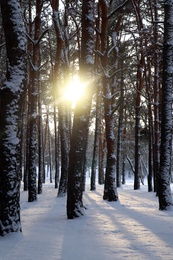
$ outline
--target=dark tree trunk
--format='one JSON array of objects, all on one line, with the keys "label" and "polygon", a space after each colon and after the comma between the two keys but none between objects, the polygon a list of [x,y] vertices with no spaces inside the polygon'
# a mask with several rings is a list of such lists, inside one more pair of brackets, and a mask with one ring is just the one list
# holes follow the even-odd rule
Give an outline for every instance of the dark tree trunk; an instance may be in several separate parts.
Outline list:
[{"label": "dark tree trunk", "polygon": [[[83,204],[82,197],[83,193],[82,178],[85,152],[89,125],[90,113],[92,100],[93,90],[93,63],[94,33],[94,0],[86,0],[82,2],[82,28],[81,51],[80,69],[81,75],[81,79],[86,85],[84,96],[84,99],[77,101],[75,112],[72,132],[70,145],[69,164],[68,184],[67,203],[67,215],[68,219],[72,219],[79,216],[83,214]],[[90,81],[87,80],[90,79]]]},{"label": "dark tree trunk", "polygon": [[[54,104],[54,123],[55,139],[55,188],[58,188],[59,180],[59,143],[60,145],[59,138],[59,129],[57,125],[57,113],[56,104]],[[54,99],[54,103],[56,102]],[[55,93],[54,95],[56,96]]]},{"label": "dark tree trunk", "polygon": [[52,168],[52,147],[51,136],[49,122],[49,109],[47,112],[48,120],[47,118],[48,122],[48,151],[49,157],[47,158],[49,158],[48,162],[49,160],[48,167],[49,165],[48,170],[49,168],[47,175],[49,174],[50,183],[54,182],[53,181]]},{"label": "dark tree trunk", "polygon": [[[63,41],[60,28],[59,21],[59,17],[55,14],[59,13],[59,0],[53,0],[51,5],[52,7],[53,15],[53,21],[55,30],[56,38],[56,45],[57,43],[56,50],[56,56],[55,65],[53,71],[53,76],[54,96],[54,119],[55,139],[55,188],[58,188],[59,181],[60,175],[59,167],[60,165],[59,158],[60,160],[60,137],[60,125],[57,126],[57,109],[59,112],[59,107],[57,104],[58,95],[58,91],[57,91],[59,87],[58,83],[60,78],[61,78],[59,74],[60,74],[59,69],[60,71],[61,64],[61,60],[62,54],[61,56],[63,45]],[[58,78],[59,76],[59,80]]]},{"label": "dark tree trunk", "polygon": [[32,69],[30,77],[31,77],[31,85],[29,91],[29,103],[30,107],[29,111],[30,115],[29,140],[29,155],[28,162],[29,160],[29,165],[28,198],[28,202],[31,202],[37,200],[37,191],[36,182],[37,176],[36,172],[37,164],[36,166],[37,160],[37,142],[38,138],[37,133],[37,119],[38,111],[37,113],[38,103],[38,99],[39,81],[40,75],[39,68],[41,63],[40,56],[40,46],[39,42],[41,26],[41,15],[42,1],[40,0],[36,0],[36,7],[35,26],[33,46],[32,61]]},{"label": "dark tree trunk", "polygon": [[105,151],[105,141],[104,134],[100,133],[99,134],[99,152],[98,167],[98,182],[100,185],[104,184],[105,180],[104,167]]},{"label": "dark tree trunk", "polygon": [[164,20],[164,28],[163,63],[163,71],[162,94],[162,101],[161,116],[162,114],[161,123],[161,136],[160,159],[160,169],[158,175],[157,189],[159,201],[159,210],[167,210],[172,204],[172,200],[170,184],[170,175],[171,161],[172,139],[172,111],[173,79],[172,69],[173,61],[173,45],[172,41],[173,37],[173,0],[168,0],[170,1],[165,1],[164,6],[165,17]]},{"label": "dark tree trunk", "polygon": [[[24,175],[23,177],[24,181],[24,191],[28,191],[28,190],[29,182],[28,184],[29,178],[29,159],[28,161],[29,155],[29,138],[30,128],[30,124],[29,120],[26,120],[26,137],[25,154],[25,158]],[[28,78],[27,95],[27,106],[26,117],[29,118],[30,116],[30,107],[29,103],[30,97],[30,91],[31,78],[30,76],[32,72],[31,65],[28,65],[29,72],[28,73]],[[28,18],[29,22],[28,26],[28,30],[27,32],[30,38],[32,38],[32,17],[32,7],[31,0],[28,0]],[[31,42],[29,40],[27,43],[27,52],[31,54],[33,51],[33,46]]]},{"label": "dark tree trunk", "polygon": [[150,93],[148,93],[148,97],[149,101],[148,108],[149,120],[148,118],[149,130],[149,136],[148,153],[148,172],[149,170],[148,175],[148,190],[150,193],[153,189],[153,127],[152,120],[153,116],[152,115],[151,100]]},{"label": "dark tree trunk", "polygon": [[88,133],[87,135],[86,142],[85,143],[86,147],[84,147],[85,152],[84,157],[83,169],[82,178],[82,191],[85,191],[86,182],[86,178],[87,166],[87,152],[88,138]]},{"label": "dark tree trunk", "polygon": [[69,144],[68,133],[69,135],[68,127],[68,123],[67,110],[64,105],[61,104],[61,107],[59,107],[59,122],[60,126],[59,127],[60,131],[61,149],[61,175],[58,193],[58,197],[59,195],[61,197],[66,195],[67,189],[68,174],[69,156]]},{"label": "dark tree trunk", "polygon": [[153,144],[152,146],[153,142],[153,129],[152,120],[152,116],[151,101],[150,94],[148,95],[149,99],[148,110],[149,116],[149,120],[148,118],[149,124],[148,122],[149,126],[149,136],[148,153],[148,178],[147,176],[148,182],[148,190],[150,193],[153,189]]},{"label": "dark tree trunk", "polygon": [[122,123],[123,125],[122,119],[122,115],[119,115],[118,129],[117,142],[117,155],[116,172],[116,179],[117,187],[121,187],[121,183],[122,183],[121,179],[122,175]]},{"label": "dark tree trunk", "polygon": [[22,182],[23,172],[23,168],[25,157],[24,151],[25,143],[26,130],[25,123],[25,115],[24,115],[26,111],[26,94],[23,95],[23,100],[24,100],[21,104],[21,110],[20,114],[21,118],[19,121],[19,128],[18,132],[19,131],[18,135],[20,140],[20,146],[19,150],[20,148],[19,155],[19,162],[20,178]]},{"label": "dark tree trunk", "polygon": [[20,141],[17,134],[18,132],[19,112],[19,108],[21,100],[25,77],[26,77],[25,72],[26,68],[25,66],[26,62],[25,58],[26,50],[25,29],[23,23],[19,1],[1,0],[1,9],[3,25],[5,35],[7,56],[7,70],[6,79],[0,89],[0,142],[0,165],[1,169],[0,176],[0,235],[2,236],[10,232],[21,232],[20,209],[20,174],[18,157]]},{"label": "dark tree trunk", "polygon": [[42,192],[43,175],[43,167],[44,169],[43,160],[43,154],[44,156],[43,149],[43,132],[42,115],[41,100],[41,96],[40,83],[39,86],[39,90],[38,107],[38,139],[38,194],[41,194]]},{"label": "dark tree trunk", "polygon": [[106,166],[105,183],[103,199],[105,199],[109,201],[116,201],[118,200],[118,196],[117,191],[115,184],[115,164],[116,166],[115,157],[115,141],[113,129],[114,121],[111,115],[111,113],[112,112],[108,111],[108,107],[106,104],[105,109],[105,116],[106,128],[106,132],[107,152],[107,161]]},{"label": "dark tree trunk", "polygon": [[[111,201],[116,201],[118,200],[118,196],[116,187],[115,182],[115,163],[116,165],[115,158],[115,144],[114,123],[114,116],[112,112],[112,103],[111,90],[110,86],[109,79],[108,80],[105,74],[102,81],[103,86],[104,102],[104,107],[105,129],[106,136],[107,150],[107,155],[106,170],[105,179],[104,192],[103,199],[105,199]],[[106,2],[102,0],[98,1],[100,2],[102,20],[101,29],[101,52],[104,54],[101,59],[102,67],[103,67],[105,72],[108,73],[108,58],[107,53],[108,45],[107,41],[108,37],[107,32],[108,34],[108,8]]]},{"label": "dark tree trunk", "polygon": [[119,101],[120,105],[119,112],[118,127],[117,144],[117,157],[116,170],[117,168],[116,175],[116,179],[117,187],[121,187],[121,183],[122,183],[121,179],[122,175],[122,161],[123,163],[122,156],[122,144],[123,126],[123,118],[124,100],[124,87],[123,70],[123,61],[121,61],[121,86],[120,103]]},{"label": "dark tree trunk", "polygon": [[[64,88],[63,87],[67,81],[68,77],[69,77],[68,72],[68,56],[69,55],[64,55],[64,48],[66,53],[68,53],[68,17],[67,13],[68,5],[68,1],[66,1],[66,7],[64,19],[65,34],[61,27],[60,17],[56,15],[59,10],[59,1],[55,0],[53,2],[52,0],[53,18],[54,26],[56,34],[57,47],[56,52],[56,59],[54,71],[54,84],[57,89],[55,89],[55,96],[61,99]],[[61,174],[58,193],[58,196],[65,196],[67,189],[68,164],[69,160],[69,138],[68,133],[69,135],[68,122],[68,110],[67,105],[64,100],[64,102],[59,102],[58,107],[59,126],[60,136],[61,158]],[[57,149],[56,153],[59,151]]]},{"label": "dark tree trunk", "polygon": [[122,167],[122,184],[125,184],[126,182],[126,170],[125,172],[126,164],[126,158],[125,160],[126,157],[124,152],[123,154]]},{"label": "dark tree trunk", "polygon": [[159,63],[160,63],[159,56],[160,56],[159,52],[159,48],[158,44],[159,40],[159,35],[158,30],[159,30],[158,26],[159,16],[157,6],[157,2],[158,1],[154,0],[154,22],[155,20],[154,27],[154,42],[155,46],[154,59],[154,113],[153,140],[153,159],[154,179],[154,191],[157,192],[157,177],[159,169],[160,159],[160,83],[159,76],[160,72]]},{"label": "dark tree trunk", "polygon": [[[134,182],[134,190],[136,190],[140,189],[140,180],[141,176],[140,165],[141,152],[140,149],[141,141],[140,134],[141,128],[140,123],[141,111],[140,113],[141,103],[141,92],[143,88],[143,75],[144,61],[143,44],[143,40],[141,36],[140,40],[136,55],[137,55],[137,71],[136,88],[137,92],[136,94],[135,115],[136,119],[135,126],[135,163]],[[140,6],[141,2],[134,0],[132,2],[136,17],[137,25],[139,31],[140,33],[143,29],[143,23],[141,14],[141,10]]]},{"label": "dark tree trunk", "polygon": [[[151,57],[147,57],[146,59],[145,66],[144,64],[145,68],[144,72],[146,87],[146,91],[148,102],[148,106],[147,104],[148,110],[148,128],[147,128],[149,133],[148,138],[148,173],[147,177],[148,185],[148,190],[150,193],[153,189],[153,122],[152,103],[152,84],[151,77],[152,79],[151,62]],[[147,46],[147,39],[145,39],[145,46]]]},{"label": "dark tree trunk", "polygon": [[[28,121],[26,123],[26,138],[25,153],[25,160],[24,169],[23,180],[24,184],[23,189],[24,191],[28,191],[28,175],[29,167],[29,163],[27,158],[29,158],[29,125],[30,125]],[[29,116],[29,112],[27,110],[27,116]]]},{"label": "dark tree trunk", "polygon": [[97,165],[98,151],[98,140],[99,132],[99,128],[100,122],[99,124],[100,119],[99,110],[100,105],[99,98],[100,100],[99,96],[99,92],[97,89],[96,106],[96,115],[95,128],[94,139],[94,143],[93,156],[92,160],[91,177],[91,185],[90,190],[95,190],[96,188],[96,169]]},{"label": "dark tree trunk", "polygon": [[[135,117],[136,115],[135,130],[135,164],[134,181],[134,190],[140,189],[140,95],[141,95],[138,88],[136,95],[136,110]],[[137,69],[140,70],[140,68]],[[137,80],[139,80],[138,78]]]},{"label": "dark tree trunk", "polygon": [[[91,174],[91,181],[90,190],[96,190],[96,177],[97,171],[96,169],[98,164],[98,172],[99,178],[98,176],[98,181],[101,185],[102,182],[100,172],[100,164],[98,158],[99,158],[98,154],[99,154],[98,150],[99,146],[99,133],[101,124],[100,119],[101,121],[101,115],[100,108],[101,110],[100,90],[100,84],[99,84],[95,87],[97,87],[96,94],[96,114],[95,125],[94,142],[93,155],[92,159]],[[96,27],[99,31],[100,17],[99,6],[97,2],[97,7],[96,7],[98,14],[97,18],[96,19]],[[98,51],[100,47],[100,37],[97,33],[96,36],[95,47]],[[95,61],[94,65],[96,73],[98,73],[99,56],[95,55]],[[104,174],[103,176],[103,181],[104,179]]]}]

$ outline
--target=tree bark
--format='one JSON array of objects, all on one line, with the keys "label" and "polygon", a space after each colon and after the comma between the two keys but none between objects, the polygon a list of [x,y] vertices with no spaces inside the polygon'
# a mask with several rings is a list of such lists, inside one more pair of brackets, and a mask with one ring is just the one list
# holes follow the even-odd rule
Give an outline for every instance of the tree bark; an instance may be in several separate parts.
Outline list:
[{"label": "tree bark", "polygon": [[[106,136],[107,150],[107,157],[106,168],[105,181],[103,199],[105,199],[111,201],[116,201],[118,200],[118,196],[115,181],[115,144],[114,123],[114,116],[112,112],[112,96],[109,79],[108,79],[106,75],[103,75],[102,83],[103,85],[104,103],[104,107],[105,129]],[[103,67],[105,72],[108,73],[108,45],[107,41],[108,37],[107,32],[108,34],[108,7],[106,1],[102,0],[99,1],[102,13],[101,37],[101,51],[103,55],[101,58],[102,67]]]},{"label": "tree bark", "polygon": [[154,27],[154,42],[155,46],[154,59],[154,124],[153,129],[154,127],[153,136],[153,159],[154,179],[154,191],[157,192],[157,177],[159,169],[160,159],[160,83],[159,76],[160,72],[159,63],[160,63],[158,45],[159,37],[158,30],[159,32],[158,21],[158,17],[157,0],[154,0],[154,22],[155,20]]},{"label": "tree bark", "polygon": [[93,91],[93,63],[94,35],[94,0],[86,0],[82,2],[82,30],[81,49],[80,72],[80,80],[86,84],[84,96],[86,96],[82,99],[77,101],[74,118],[73,126],[70,145],[69,164],[68,184],[67,201],[67,215],[68,219],[72,219],[77,217],[83,214],[83,203],[82,199],[83,191],[82,178],[84,163],[84,159],[88,132],[91,106]]},{"label": "tree bark", "polygon": [[38,94],[39,86],[38,88],[40,75],[39,68],[41,63],[40,50],[40,46],[39,42],[41,26],[41,17],[42,1],[40,0],[36,0],[36,10],[35,23],[34,39],[33,43],[32,68],[30,78],[31,76],[31,85],[29,91],[29,106],[30,106],[29,110],[30,116],[29,137],[29,156],[28,160],[29,162],[28,195],[28,202],[31,202],[37,200],[37,193],[36,180],[37,176],[36,171],[37,166],[36,164],[37,156],[36,158],[37,152],[37,121],[38,111],[37,113],[38,105]]},{"label": "tree bark", "polygon": [[161,136],[160,159],[160,169],[158,175],[157,189],[159,201],[159,210],[167,210],[172,204],[172,200],[170,184],[170,175],[171,161],[172,139],[172,112],[173,78],[173,73],[172,69],[173,63],[173,41],[172,43],[173,35],[173,0],[168,0],[164,2],[164,10],[165,14],[164,23],[164,34],[163,57],[163,72],[162,93],[161,124]]},{"label": "tree bark", "polygon": [[19,109],[26,76],[26,66],[25,68],[26,60],[25,56],[26,54],[26,48],[25,29],[23,23],[19,1],[1,0],[1,9],[3,25],[5,35],[7,56],[7,70],[6,79],[0,89],[0,142],[0,164],[1,168],[0,177],[0,235],[2,236],[10,232],[18,232],[22,231],[20,217],[20,174],[18,157],[20,141],[18,135]]},{"label": "tree bark", "polygon": [[[137,70],[136,89],[137,89],[136,98],[135,117],[136,115],[135,124],[135,164],[134,183],[134,190],[136,190],[140,189],[140,180],[141,176],[140,165],[140,159],[141,155],[140,146],[141,145],[140,134],[141,129],[140,122],[141,113],[140,109],[141,105],[141,92],[143,88],[143,73],[144,61],[143,44],[143,40],[141,37],[139,43],[139,47],[137,50],[138,52],[136,53],[137,57]],[[140,33],[143,29],[143,24],[140,7],[140,2],[135,0],[132,1],[132,2],[136,17],[137,25],[139,32]]]}]

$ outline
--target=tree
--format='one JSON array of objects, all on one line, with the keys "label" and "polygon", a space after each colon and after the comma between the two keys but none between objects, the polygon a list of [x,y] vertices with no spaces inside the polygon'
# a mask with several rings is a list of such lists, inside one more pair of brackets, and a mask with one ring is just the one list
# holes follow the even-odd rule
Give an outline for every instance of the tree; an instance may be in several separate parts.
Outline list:
[{"label": "tree", "polygon": [[115,181],[115,145],[114,122],[114,116],[112,112],[113,104],[114,102],[112,90],[110,82],[110,77],[108,76],[109,72],[109,64],[108,60],[110,57],[109,58],[108,45],[108,6],[106,2],[107,1],[101,0],[99,2],[100,5],[102,21],[101,26],[101,64],[104,71],[104,76],[103,74],[102,80],[104,100],[104,111],[105,125],[105,129],[107,149],[107,157],[106,168],[105,181],[103,199],[111,201],[116,201],[118,200],[118,196]]},{"label": "tree", "polygon": [[154,115],[153,136],[153,160],[154,180],[154,191],[157,191],[157,177],[159,169],[160,159],[160,109],[160,86],[161,82],[159,78],[160,70],[160,64],[159,66],[160,61],[159,44],[159,40],[163,38],[159,36],[159,17],[158,0],[155,0],[153,4],[153,13],[154,13],[153,17],[154,25],[153,33],[154,37],[154,45],[155,43],[154,50],[154,100]]},{"label": "tree", "polygon": [[172,110],[173,78],[173,74],[172,70],[173,62],[173,41],[172,43],[173,35],[173,30],[172,32],[173,24],[173,0],[168,0],[164,2],[164,11],[165,15],[164,22],[164,33],[163,56],[163,71],[162,92],[161,125],[161,136],[160,159],[160,169],[158,173],[157,189],[159,201],[159,210],[166,210],[172,205],[172,201],[170,185],[170,175],[171,161],[172,139]]},{"label": "tree", "polygon": [[32,41],[33,47],[32,60],[31,65],[32,69],[31,70],[29,92],[29,116],[30,120],[29,131],[29,157],[28,159],[29,163],[28,196],[28,201],[31,202],[37,200],[36,178],[36,162],[37,148],[37,144],[36,140],[38,140],[37,135],[37,120],[38,112],[37,114],[38,104],[38,96],[39,84],[41,59],[40,54],[40,42],[41,38],[40,34],[41,28],[40,29],[41,23],[41,17],[42,1],[40,0],[36,0],[36,14],[34,22],[35,27],[34,34],[34,40],[30,39]]},{"label": "tree", "polygon": [[82,2],[82,31],[81,48],[80,71],[80,75],[81,81],[86,84],[85,91],[83,99],[77,101],[75,110],[73,126],[70,144],[69,163],[68,181],[67,204],[67,215],[68,219],[72,219],[77,217],[83,214],[83,207],[82,194],[83,196],[82,176],[84,163],[85,153],[86,152],[89,123],[93,91],[93,59],[94,37],[94,0],[86,0]]},{"label": "tree", "polygon": [[1,167],[0,178],[0,235],[2,236],[10,232],[16,232],[21,231],[20,210],[20,174],[18,157],[20,141],[18,137],[18,123],[19,119],[22,94],[24,89],[26,74],[25,76],[26,68],[26,61],[25,57],[26,51],[25,28],[22,19],[20,4],[18,0],[1,0],[1,9],[3,25],[5,35],[7,56],[7,69],[6,78],[0,89],[0,142],[0,163]]},{"label": "tree", "polygon": [[122,149],[123,125],[123,118],[124,100],[124,85],[123,68],[123,58],[120,64],[121,68],[121,88],[120,92],[119,111],[118,125],[117,142],[117,154],[116,171],[116,179],[117,187],[121,187],[121,180],[122,170],[123,156]]},{"label": "tree", "polygon": [[[56,36],[56,54],[54,70],[54,92],[57,99],[55,102],[55,107],[57,100],[62,100],[63,92],[69,76],[68,65],[69,62],[68,57],[68,47],[66,46],[68,43],[68,1],[66,1],[66,5],[64,17],[64,29],[62,26],[62,22],[60,18],[59,11],[59,1],[55,0],[52,3],[53,16],[53,20]],[[60,132],[61,164],[61,176],[59,185],[58,196],[63,196],[66,194],[67,188],[68,163],[69,159],[69,140],[68,136],[69,132],[68,125],[68,118],[67,105],[64,99],[62,102],[58,102],[58,108],[59,128]],[[55,114],[54,117],[55,119]]]},{"label": "tree", "polygon": [[[140,125],[140,119],[141,99],[141,93],[143,86],[143,69],[144,63],[143,44],[143,40],[141,36],[139,39],[139,44],[138,42],[139,47],[136,54],[137,56],[137,69],[136,88],[137,90],[136,95],[136,114],[135,133],[135,165],[134,184],[134,189],[140,189],[140,174],[141,176],[140,169],[140,161],[141,153],[140,148],[140,130],[141,132]],[[141,15],[140,5],[140,1],[133,0],[132,2],[136,17],[137,22],[137,26],[139,33],[139,35],[143,28],[143,23]]]},{"label": "tree", "polygon": [[91,183],[90,188],[91,190],[95,190],[96,188],[96,170],[98,154],[98,140],[99,124],[99,95],[97,92],[96,99],[96,107],[95,124],[94,140],[93,149],[93,155],[91,169]]}]

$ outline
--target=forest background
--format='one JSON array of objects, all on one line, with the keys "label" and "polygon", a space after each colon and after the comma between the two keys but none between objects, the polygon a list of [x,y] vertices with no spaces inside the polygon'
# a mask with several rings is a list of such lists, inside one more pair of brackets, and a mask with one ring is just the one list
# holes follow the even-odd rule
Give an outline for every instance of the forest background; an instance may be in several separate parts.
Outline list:
[{"label": "forest background", "polygon": [[118,201],[117,187],[124,185],[127,171],[134,176],[134,190],[139,189],[144,177],[148,177],[148,191],[157,192],[159,199],[159,209],[166,210],[172,203],[170,187],[171,173],[172,109],[172,23],[173,4],[172,0],[163,2],[146,0],[124,0],[110,1],[102,0],[72,1],[66,0],[61,2],[57,0],[47,1],[40,0],[32,1],[2,0],[1,5],[0,44],[0,76],[1,80],[0,95],[0,163],[1,167],[0,182],[0,235],[21,230],[20,215],[20,181],[24,182],[24,190],[28,192],[28,203],[37,200],[37,194],[41,194],[48,170],[50,174],[50,182],[55,182],[55,186],[58,190],[58,196],[64,196],[67,192],[67,217],[71,219],[83,215],[84,206],[82,198],[85,187],[85,173],[89,168],[91,172],[91,190],[95,190],[96,175],[98,171],[98,183],[104,185],[103,200]]}]

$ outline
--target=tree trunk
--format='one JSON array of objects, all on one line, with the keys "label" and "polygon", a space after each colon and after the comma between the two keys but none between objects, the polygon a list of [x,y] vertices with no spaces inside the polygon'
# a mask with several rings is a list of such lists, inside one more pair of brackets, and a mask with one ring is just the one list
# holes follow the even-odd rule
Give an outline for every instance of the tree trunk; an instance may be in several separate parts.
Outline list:
[{"label": "tree trunk", "polygon": [[[141,95],[139,91],[141,89],[137,88],[136,99],[136,110],[135,117],[136,115],[135,128],[135,164],[134,181],[134,190],[140,189],[140,95]],[[140,68],[137,69],[140,70]],[[139,80],[138,78],[137,81]]]},{"label": "tree trunk", "polygon": [[57,125],[57,111],[55,102],[56,102],[54,99],[54,122],[55,140],[54,145],[55,143],[55,188],[58,188],[59,180],[59,143],[60,145],[59,138],[59,127]]},{"label": "tree trunk", "polygon": [[104,167],[105,149],[105,140],[104,135],[103,133],[99,133],[99,157],[98,162],[99,160],[98,167],[98,182],[100,185],[104,184],[105,180]]},{"label": "tree trunk", "polygon": [[153,146],[153,159],[154,179],[154,191],[157,192],[157,177],[159,169],[160,159],[160,94],[159,69],[159,62],[160,64],[159,55],[160,57],[158,44],[159,40],[159,36],[158,31],[159,30],[158,26],[158,17],[157,2],[158,1],[154,0],[154,22],[155,20],[154,27],[154,42],[155,46],[154,59],[154,121]]},{"label": "tree trunk", "polygon": [[60,126],[59,127],[60,131],[61,149],[61,175],[58,193],[58,197],[59,195],[61,197],[66,195],[67,189],[68,174],[69,156],[69,144],[68,133],[69,135],[68,126],[67,109],[65,108],[65,104],[61,104],[61,106],[59,106],[59,122]]},{"label": "tree trunk", "polygon": [[[66,1],[66,7],[64,19],[65,34],[61,27],[60,17],[56,14],[59,12],[59,1],[55,0],[52,3],[53,15],[54,29],[55,27],[57,45],[56,54],[56,58],[54,70],[54,85],[56,94],[55,94],[58,99],[61,99],[64,89],[64,87],[68,80],[69,75],[68,74],[68,55],[63,54],[68,52],[68,22],[67,17],[68,1]],[[61,174],[58,193],[58,196],[65,196],[67,189],[67,183],[68,167],[69,157],[68,159],[69,151],[69,147],[68,114],[67,104],[63,101],[58,103],[58,110],[59,124],[60,136],[61,158]]]},{"label": "tree trunk", "polygon": [[10,232],[17,232],[21,231],[20,210],[20,174],[18,157],[20,141],[18,135],[19,108],[21,104],[21,98],[26,76],[25,74],[26,68],[25,66],[26,62],[25,56],[26,50],[25,29],[23,23],[19,1],[1,0],[1,9],[3,25],[5,35],[7,55],[7,70],[6,79],[0,89],[0,142],[0,163],[1,167],[0,180],[0,235],[2,236]]},{"label": "tree trunk", "polygon": [[[141,154],[140,147],[141,143],[140,136],[140,132],[141,128],[140,124],[140,120],[141,114],[140,116],[141,97],[141,93],[143,86],[143,73],[144,63],[143,44],[143,40],[144,39],[140,38],[139,47],[136,54],[137,56],[137,72],[136,87],[137,91],[136,96],[136,104],[135,110],[136,112],[135,117],[136,115],[135,130],[135,164],[134,183],[134,190],[136,190],[140,189],[140,180],[141,176],[140,167],[140,160]],[[140,4],[142,4],[138,1],[134,0],[132,2],[136,17],[137,25],[139,32],[142,32],[143,28],[143,23],[141,13]]]},{"label": "tree trunk", "polygon": [[[116,201],[118,200],[118,196],[116,187],[115,182],[115,144],[114,123],[114,116],[112,112],[112,101],[111,90],[109,80],[106,75],[103,75],[102,83],[103,85],[104,103],[104,107],[105,129],[106,136],[107,150],[107,157],[106,170],[105,179],[104,192],[103,199],[106,199],[110,201]],[[102,66],[105,72],[108,73],[108,58],[107,53],[108,45],[107,41],[108,35],[107,36],[108,28],[108,8],[106,2],[102,0],[99,1],[102,13],[101,37],[101,51],[103,55],[101,59]]]},{"label": "tree trunk", "polygon": [[28,198],[28,202],[31,202],[37,200],[37,194],[36,181],[37,175],[36,171],[37,165],[36,166],[37,156],[36,158],[37,152],[37,119],[38,111],[37,113],[38,103],[38,94],[39,86],[38,88],[40,75],[39,68],[41,63],[40,56],[40,47],[39,43],[40,33],[41,27],[40,29],[41,21],[41,15],[42,1],[40,0],[36,0],[36,9],[35,24],[35,28],[33,46],[32,67],[32,71],[30,76],[31,78],[31,84],[29,92],[29,103],[30,107],[29,111],[30,115],[29,140],[29,155],[28,162],[29,160],[29,165]]},{"label": "tree trunk", "polygon": [[165,17],[164,20],[164,34],[163,57],[163,72],[162,93],[161,124],[161,136],[160,159],[160,169],[158,175],[157,189],[159,201],[159,210],[167,210],[172,204],[172,200],[170,184],[170,175],[171,161],[172,139],[172,102],[173,88],[172,90],[173,80],[172,68],[173,60],[173,41],[172,43],[173,35],[173,0],[168,0],[170,1],[165,1],[164,6]]},{"label": "tree trunk", "polygon": [[83,194],[82,179],[84,159],[88,132],[90,115],[93,91],[93,60],[94,38],[94,0],[86,0],[82,2],[82,28],[81,51],[80,69],[81,81],[86,84],[84,96],[84,99],[78,100],[76,105],[72,132],[70,145],[69,164],[68,184],[67,203],[67,215],[68,219],[72,219],[79,216],[83,214],[83,205],[82,196]]},{"label": "tree trunk", "polygon": [[118,127],[117,144],[117,159],[116,170],[117,168],[116,175],[116,179],[117,187],[121,187],[121,183],[122,183],[121,179],[122,173],[122,162],[123,164],[122,155],[122,144],[123,126],[123,118],[124,100],[124,86],[123,69],[123,59],[121,62],[121,84],[120,89],[121,87],[120,94],[119,116],[118,123]]},{"label": "tree trunk", "polygon": [[98,95],[99,95],[97,92],[96,107],[96,117],[95,126],[94,141],[93,156],[92,160],[91,175],[91,185],[90,190],[96,190],[96,168],[97,164],[98,150],[98,139],[99,123],[99,116],[98,111],[99,103],[99,99]]},{"label": "tree trunk", "polygon": [[39,85],[39,89],[38,106],[38,138],[38,194],[41,194],[42,192],[43,175],[43,166],[44,168],[43,159],[43,154],[44,156],[43,149],[43,132],[42,115],[41,99],[41,95],[40,82]]}]

